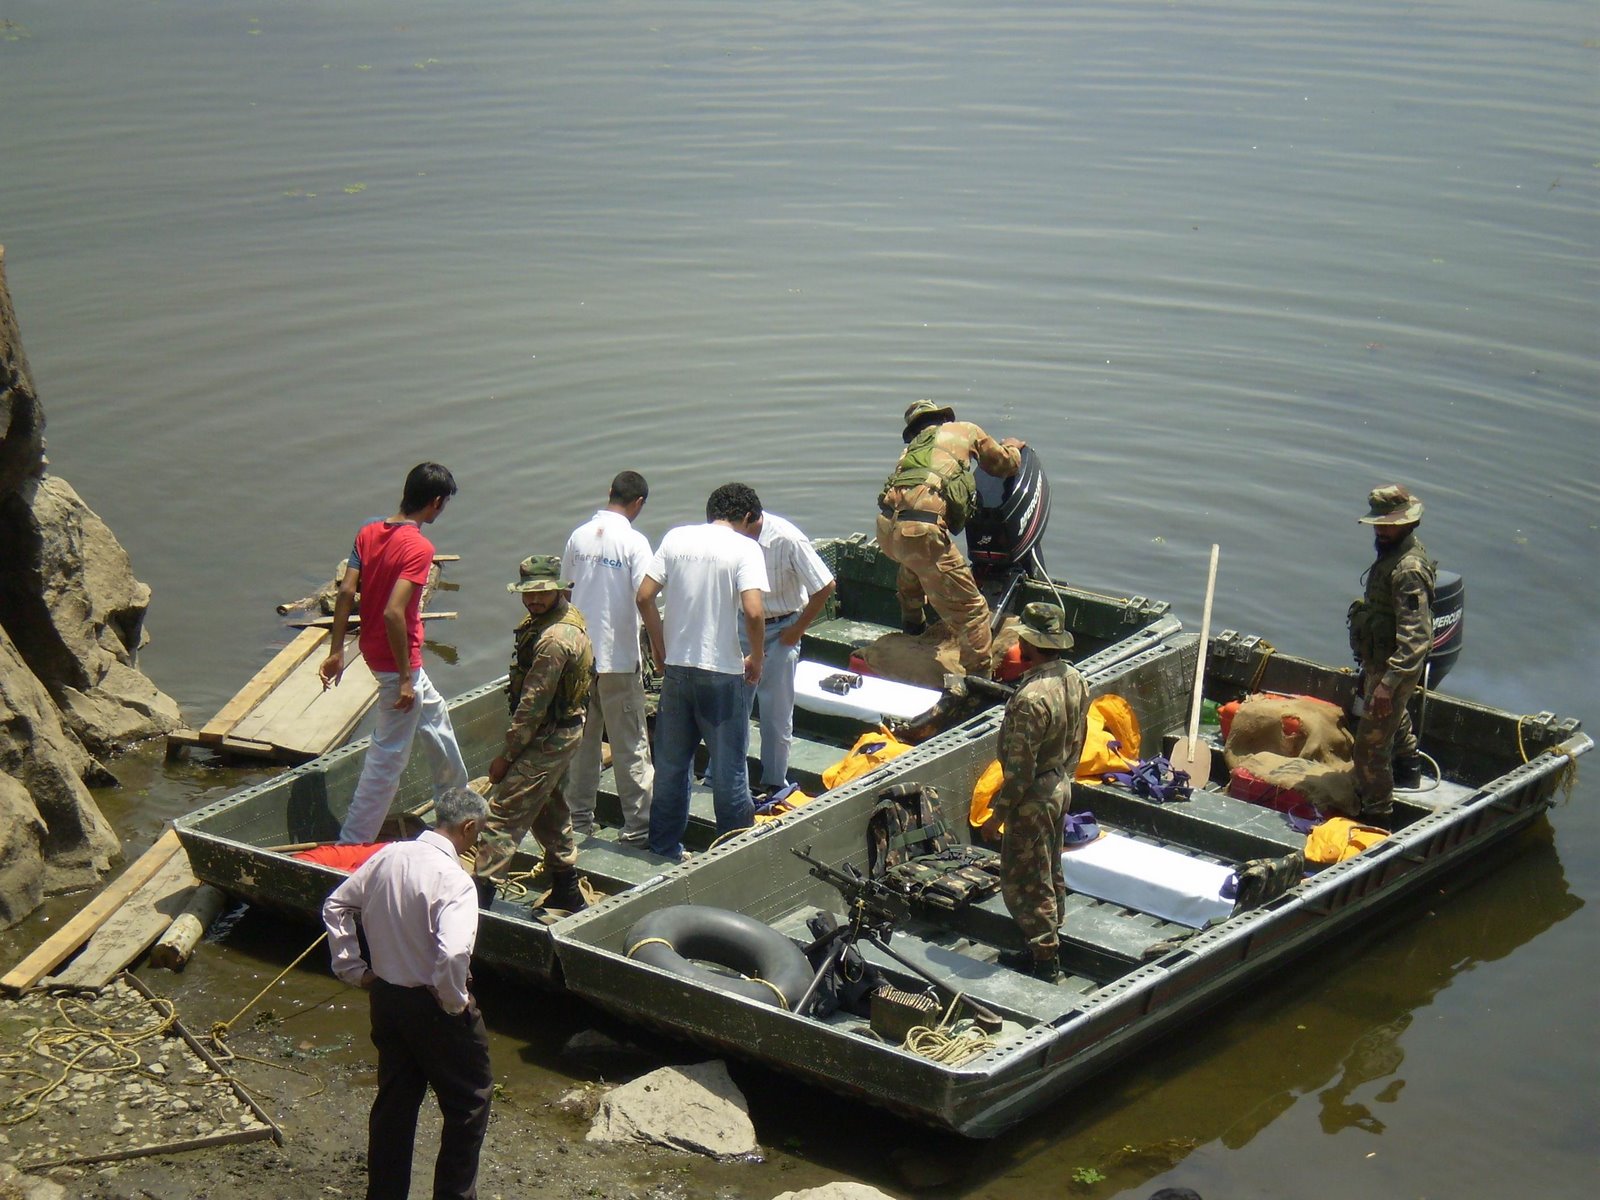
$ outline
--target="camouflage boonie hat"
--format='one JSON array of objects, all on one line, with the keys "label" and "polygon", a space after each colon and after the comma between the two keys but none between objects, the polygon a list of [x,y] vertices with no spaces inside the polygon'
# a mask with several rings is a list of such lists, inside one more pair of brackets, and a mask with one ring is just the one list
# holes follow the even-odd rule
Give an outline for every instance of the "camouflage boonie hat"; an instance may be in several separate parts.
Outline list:
[{"label": "camouflage boonie hat", "polygon": [[1066,628],[1064,611],[1057,605],[1033,601],[1025,606],[1021,615],[1018,637],[1037,648],[1063,650],[1071,649],[1074,644],[1073,636]]},{"label": "camouflage boonie hat", "polygon": [[1369,513],[1357,519],[1361,523],[1371,525],[1405,525],[1419,521],[1423,513],[1423,503],[1402,485],[1390,484],[1373,489],[1368,495]]},{"label": "camouflage boonie hat", "polygon": [[506,585],[509,592],[524,593],[551,590],[563,590],[573,587],[572,581],[562,578],[561,559],[556,555],[534,555],[523,559],[519,567],[519,581]]},{"label": "camouflage boonie hat", "polygon": [[930,399],[919,399],[908,406],[904,412],[903,423],[908,432],[913,424],[924,417],[937,414],[943,421],[954,420],[954,410],[952,406],[940,404]]}]

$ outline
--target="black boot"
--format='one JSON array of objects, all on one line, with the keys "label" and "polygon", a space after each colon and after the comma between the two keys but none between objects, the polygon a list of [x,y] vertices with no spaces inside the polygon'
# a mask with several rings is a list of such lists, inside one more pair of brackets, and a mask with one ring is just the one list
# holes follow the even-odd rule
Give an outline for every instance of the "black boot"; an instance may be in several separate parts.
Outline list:
[{"label": "black boot", "polygon": [[474,876],[473,880],[477,895],[478,907],[483,910],[491,909],[497,894],[497,886],[495,880],[488,876]]},{"label": "black boot", "polygon": [[560,909],[572,914],[581,911],[587,907],[579,882],[580,877],[576,871],[567,871],[556,875],[550,892],[541,907],[548,909]]},{"label": "black boot", "polygon": [[1414,790],[1420,788],[1422,779],[1422,761],[1420,755],[1413,754],[1395,758],[1392,765],[1394,787],[1399,789]]},{"label": "black boot", "polygon": [[1385,831],[1393,831],[1393,815],[1392,804],[1381,807],[1367,805],[1363,803],[1357,818],[1358,824],[1372,826]]},{"label": "black boot", "polygon": [[926,621],[920,617],[903,617],[901,629],[904,634],[915,637],[925,633],[927,626]]}]

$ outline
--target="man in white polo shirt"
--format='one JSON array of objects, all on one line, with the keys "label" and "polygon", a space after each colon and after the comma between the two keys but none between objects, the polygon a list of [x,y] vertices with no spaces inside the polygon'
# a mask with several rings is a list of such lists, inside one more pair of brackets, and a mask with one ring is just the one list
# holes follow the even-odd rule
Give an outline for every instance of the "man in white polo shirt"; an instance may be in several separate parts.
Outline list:
[{"label": "man in white polo shirt", "polygon": [[639,641],[641,618],[635,601],[653,554],[647,539],[633,527],[648,498],[648,484],[641,474],[625,469],[612,480],[607,505],[570,535],[562,556],[563,568],[573,582],[570,602],[585,616],[594,654],[596,685],[592,690],[583,740],[572,764],[566,790],[574,832],[580,836],[591,834],[600,773],[602,737],[610,743],[623,821],[620,841],[639,845],[647,841],[653,772],[649,749]]},{"label": "man in white polo shirt", "polygon": [[[763,597],[764,621],[764,661],[760,682],[746,691],[748,697],[759,709],[762,779],[757,794],[769,798],[788,789],[787,768],[793,733],[794,681],[802,635],[823,609],[835,589],[835,580],[804,533],[788,519],[765,509],[759,539],[768,576],[768,588]],[[750,644],[742,639],[743,648],[748,652]]]},{"label": "man in white polo shirt", "polygon": [[[693,755],[702,738],[710,750],[717,834],[750,826],[753,818],[747,771],[748,714],[745,684],[755,685],[761,677],[764,652],[762,594],[769,584],[758,541],[763,513],[756,492],[742,483],[728,483],[711,493],[706,506],[707,524],[675,527],[664,536],[635,598],[656,655],[665,668],[655,731],[655,776],[649,826],[649,849],[674,860],[683,855],[682,837],[687,827]],[[742,654],[739,630],[742,622],[750,650]],[[665,593],[665,614],[657,609],[656,598]]]}]

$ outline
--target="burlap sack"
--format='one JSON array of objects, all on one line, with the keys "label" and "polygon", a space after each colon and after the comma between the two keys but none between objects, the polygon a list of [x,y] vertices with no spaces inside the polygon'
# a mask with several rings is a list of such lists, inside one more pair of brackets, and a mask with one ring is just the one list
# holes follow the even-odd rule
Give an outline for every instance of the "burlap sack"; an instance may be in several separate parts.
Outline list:
[{"label": "burlap sack", "polygon": [[[959,648],[956,640],[942,620],[931,625],[921,634],[914,636],[896,632],[886,634],[858,651],[872,673],[884,678],[936,689],[942,687],[945,674],[961,673]],[[1017,640],[1018,620],[1008,616],[992,639],[991,662],[998,663]]]},{"label": "burlap sack", "polygon": [[1307,697],[1286,697],[1260,695],[1247,698],[1233,716],[1225,748],[1226,761],[1230,770],[1238,766],[1243,758],[1260,753],[1348,767],[1352,758],[1353,737],[1342,725],[1343,711],[1331,703]]},{"label": "burlap sack", "polygon": [[1320,763],[1308,759],[1288,757],[1270,752],[1259,752],[1236,759],[1229,755],[1230,770],[1241,768],[1253,776],[1277,787],[1297,791],[1322,814],[1335,814],[1353,817],[1359,813],[1354,776],[1348,763]]}]

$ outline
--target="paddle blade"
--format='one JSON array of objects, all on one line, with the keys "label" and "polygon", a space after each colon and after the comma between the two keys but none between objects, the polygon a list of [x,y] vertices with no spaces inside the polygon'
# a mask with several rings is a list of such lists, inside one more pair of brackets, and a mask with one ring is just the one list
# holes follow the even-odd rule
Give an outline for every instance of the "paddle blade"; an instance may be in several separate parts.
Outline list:
[{"label": "paddle blade", "polygon": [[1210,780],[1211,748],[1205,741],[1197,738],[1182,737],[1174,744],[1170,757],[1172,769],[1186,772],[1194,789],[1203,789]]}]

